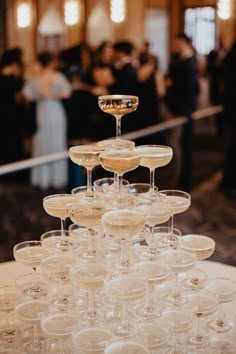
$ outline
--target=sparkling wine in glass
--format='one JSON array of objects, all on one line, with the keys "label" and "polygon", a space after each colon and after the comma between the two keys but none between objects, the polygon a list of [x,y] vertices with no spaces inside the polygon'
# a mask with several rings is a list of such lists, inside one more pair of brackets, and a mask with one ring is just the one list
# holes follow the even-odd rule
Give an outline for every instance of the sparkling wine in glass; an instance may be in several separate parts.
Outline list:
[{"label": "sparkling wine in glass", "polygon": [[66,339],[70,337],[75,329],[79,322],[79,318],[75,313],[67,312],[50,312],[41,318],[41,327],[46,336],[55,338],[59,340],[58,354],[67,354],[66,342],[65,344]]},{"label": "sparkling wine in glass", "polygon": [[163,302],[166,304],[177,306],[186,304],[188,300],[183,294],[179,285],[178,277],[179,273],[187,272],[192,269],[195,265],[196,261],[196,257],[193,253],[189,252],[179,249],[169,250],[163,251],[161,257],[161,261],[167,264],[175,275],[175,286],[173,290],[172,289],[168,290],[166,294],[163,297]]},{"label": "sparkling wine in glass", "polygon": [[104,112],[113,115],[116,119],[116,137],[117,139],[121,139],[121,118],[126,114],[134,112],[137,108],[139,103],[139,99],[137,96],[125,95],[105,95],[103,96],[99,96],[98,99],[98,104],[100,109]]},{"label": "sparkling wine in glass", "polygon": [[168,204],[171,210],[170,227],[170,231],[172,232],[174,225],[174,215],[185,211],[190,207],[191,203],[191,196],[189,193],[179,190],[161,190],[160,193],[166,197],[163,200],[164,203]]},{"label": "sparkling wine in glass", "polygon": [[96,294],[97,290],[102,289],[104,284],[104,281],[107,275],[107,271],[106,267],[103,263],[99,262],[94,262],[88,263],[84,262],[71,267],[69,274],[70,279],[75,290],[80,290],[84,289],[88,291],[88,306],[80,316],[85,320],[95,320],[97,316],[96,305]]},{"label": "sparkling wine in glass", "polygon": [[[208,258],[214,253],[215,247],[215,241],[211,238],[203,235],[193,234],[189,234],[181,236],[179,244],[182,249],[187,251],[192,252],[197,256],[197,260],[203,260]],[[196,268],[192,271],[188,272],[181,282],[182,286],[186,289],[191,290],[198,290],[204,287],[204,283],[207,277],[206,273],[201,270]]]},{"label": "sparkling wine in glass", "polygon": [[32,299],[24,298],[16,305],[15,309],[16,313],[20,320],[28,324],[33,325],[33,336],[32,340],[25,345],[25,349],[26,353],[42,353],[42,347],[43,349],[42,341],[39,337],[39,330],[40,320],[43,315],[45,315],[48,309],[48,304],[45,300],[39,299]]},{"label": "sparkling wine in glass", "polygon": [[125,173],[133,170],[137,168],[140,163],[140,159],[139,155],[136,151],[120,150],[112,151],[106,151],[101,153],[99,157],[100,162],[102,167],[106,170],[117,174],[119,182],[118,187],[118,194],[117,203],[117,207],[121,207],[121,205],[125,206],[133,199],[131,195],[122,198],[122,178]]},{"label": "sparkling wine in glass", "polygon": [[106,233],[111,236],[120,240],[121,240],[121,253],[120,260],[118,263],[115,261],[109,265],[117,270],[126,272],[130,270],[131,263],[127,255],[128,252],[127,247],[127,242],[134,236],[139,234],[143,230],[145,223],[145,216],[140,212],[136,210],[122,209],[116,210],[109,211],[104,214],[102,218],[102,224]]},{"label": "sparkling wine in glass", "polygon": [[48,252],[44,247],[43,249],[42,244],[40,240],[31,240],[29,241],[24,241],[15,245],[13,249],[13,254],[16,261],[22,264],[27,266],[31,266],[34,271],[36,271],[36,267],[39,266],[42,259],[44,257],[48,254]]},{"label": "sparkling wine in glass", "polygon": [[142,146],[137,146],[135,150],[139,153],[141,158],[140,165],[141,166],[146,167],[149,169],[150,173],[150,194],[154,196],[155,195],[154,191],[155,181],[155,169],[166,165],[171,161],[173,155],[173,151],[171,147],[162,145],[140,145]]},{"label": "sparkling wine in glass", "polygon": [[213,314],[216,312],[218,303],[214,294],[201,292],[201,293],[191,296],[190,297],[190,308],[195,315],[196,319],[195,331],[187,338],[188,344],[198,348],[205,347],[209,344],[209,338],[208,334],[205,329],[202,330],[201,318],[203,318]]},{"label": "sparkling wine in glass", "polygon": [[69,149],[69,155],[71,160],[77,165],[85,167],[87,172],[87,190],[88,194],[91,194],[92,190],[92,171],[94,167],[99,165],[100,164],[99,159],[99,155],[103,148],[102,148],[97,145],[89,144],[91,145],[86,145],[74,146]]},{"label": "sparkling wine in glass", "polygon": [[128,313],[127,304],[142,300],[145,296],[147,289],[146,282],[139,278],[133,274],[124,274],[114,273],[106,278],[104,284],[105,284],[104,289],[106,293],[115,301],[121,302],[121,317],[119,321],[115,321],[111,326],[115,334],[122,337],[125,337],[132,334],[136,329],[135,323],[130,321]]},{"label": "sparkling wine in glass", "polygon": [[217,311],[216,318],[208,321],[208,326],[217,333],[222,333],[227,332],[233,327],[234,323],[232,317],[226,314],[223,309],[223,304],[233,302],[236,297],[236,282],[235,282],[228,278],[224,278],[216,277],[216,278],[208,280],[206,286],[206,290],[211,291],[215,295],[218,302],[218,307]]},{"label": "sparkling wine in glass", "polygon": [[86,258],[95,259],[98,255],[95,243],[95,239],[97,238],[98,234],[94,228],[100,224],[102,216],[107,210],[107,206],[105,205],[104,201],[94,197],[95,198],[89,201],[83,200],[78,201],[76,204],[72,205],[70,212],[70,218],[72,222],[83,227],[87,227],[87,232],[86,234],[88,238],[88,248],[86,252],[82,256]]},{"label": "sparkling wine in glass", "polygon": [[54,194],[56,195],[52,195],[46,196],[43,200],[43,206],[47,214],[54,217],[60,218],[61,222],[61,235],[64,236],[65,224],[64,226],[67,217],[69,217],[70,206],[74,203],[76,202],[76,197],[71,194]]},{"label": "sparkling wine in glass", "polygon": [[111,340],[114,336],[114,335],[110,330],[105,328],[101,326],[94,326],[90,327],[83,327],[73,333],[73,341],[75,349],[80,353],[91,353],[89,352],[96,353],[104,353],[104,349],[107,342]]}]

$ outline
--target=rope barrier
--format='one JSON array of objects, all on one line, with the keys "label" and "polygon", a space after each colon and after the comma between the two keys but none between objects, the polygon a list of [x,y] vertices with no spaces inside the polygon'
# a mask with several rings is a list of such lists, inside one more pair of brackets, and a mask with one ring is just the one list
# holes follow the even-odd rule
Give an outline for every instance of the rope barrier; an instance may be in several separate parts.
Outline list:
[{"label": "rope barrier", "polygon": [[[51,154],[38,157],[31,158],[24,160],[11,163],[0,166],[0,175],[4,175],[10,173],[16,172],[22,170],[49,163],[68,158],[70,153],[67,151],[60,152]],[[170,129],[183,125],[187,122],[187,117],[178,117],[171,120],[162,122],[145,128],[130,132],[122,135],[122,138],[132,140],[140,138],[146,136],[151,135]],[[223,111],[222,105],[217,105],[204,108],[194,112],[191,117],[195,120],[198,120],[212,116]]]}]

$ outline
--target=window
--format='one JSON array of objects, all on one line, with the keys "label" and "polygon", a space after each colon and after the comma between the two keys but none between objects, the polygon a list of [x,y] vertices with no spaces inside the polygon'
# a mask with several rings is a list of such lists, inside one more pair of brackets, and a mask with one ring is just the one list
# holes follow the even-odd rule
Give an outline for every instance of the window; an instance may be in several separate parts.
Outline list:
[{"label": "window", "polygon": [[193,45],[198,53],[202,55],[207,55],[211,50],[215,48],[215,37],[216,33],[215,22],[216,15],[215,13],[215,9],[211,7],[203,7],[199,8],[190,8],[185,10],[185,33],[192,39]]},{"label": "window", "polygon": [[64,12],[65,22],[67,25],[72,26],[78,23],[79,17],[79,3],[75,0],[70,0],[65,2]]},{"label": "window", "polygon": [[125,20],[126,12],[126,4],[125,0],[111,0],[110,5],[111,20],[116,23],[120,23],[124,21]]},{"label": "window", "polygon": [[29,26],[31,22],[31,8],[29,4],[25,3],[20,3],[17,9],[17,26],[20,28],[25,28]]}]

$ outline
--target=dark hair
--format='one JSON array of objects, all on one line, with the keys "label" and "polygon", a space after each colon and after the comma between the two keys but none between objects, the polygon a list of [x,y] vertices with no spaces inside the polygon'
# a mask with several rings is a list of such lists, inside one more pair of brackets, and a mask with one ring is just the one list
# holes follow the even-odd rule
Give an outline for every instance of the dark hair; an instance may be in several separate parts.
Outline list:
[{"label": "dark hair", "polygon": [[54,55],[49,52],[45,51],[40,53],[39,53],[37,57],[38,60],[43,67],[45,67],[49,64],[54,60]]},{"label": "dark hair", "polygon": [[127,41],[118,41],[120,42],[116,42],[113,47],[115,51],[123,52],[124,53],[128,55],[130,55],[132,52],[134,48],[133,44],[131,42]]},{"label": "dark hair", "polygon": [[3,53],[1,58],[0,65],[2,68],[15,63],[18,63],[18,61],[15,55],[14,50],[10,49],[6,49]]},{"label": "dark hair", "polygon": [[181,39],[185,41],[187,43],[191,45],[192,43],[192,41],[190,37],[188,37],[185,33],[179,32],[181,33],[178,33],[176,37],[177,39]]}]

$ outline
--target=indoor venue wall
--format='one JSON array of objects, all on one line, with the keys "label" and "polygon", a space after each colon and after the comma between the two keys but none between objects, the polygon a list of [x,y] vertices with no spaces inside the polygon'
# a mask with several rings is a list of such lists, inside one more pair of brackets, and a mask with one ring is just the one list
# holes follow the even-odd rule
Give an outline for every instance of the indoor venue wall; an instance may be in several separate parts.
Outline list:
[{"label": "indoor venue wall", "polygon": [[[202,0],[135,0],[135,5],[133,0],[127,0],[127,15],[125,21],[119,24],[113,23],[110,18],[110,0],[78,0],[80,11],[79,20],[77,24],[70,26],[67,25],[63,41],[65,47],[72,46],[82,41],[87,41],[91,46],[95,46],[103,40],[107,39],[114,41],[124,39],[132,40],[136,46],[141,46],[145,38],[145,28],[144,24],[145,14],[145,9],[150,8],[166,8],[169,15],[169,50],[173,49],[173,40],[176,34],[184,29],[184,9],[188,7],[211,6],[216,7],[217,0],[207,0],[203,2]],[[64,13],[64,6],[65,0],[56,0],[52,1],[44,0],[7,0],[7,30],[6,47],[21,46],[24,50],[24,60],[26,64],[34,60],[37,50],[37,27],[49,4],[54,4],[63,21]],[[26,28],[17,28],[17,7],[21,2],[26,2],[30,4],[32,9],[32,20],[30,26]],[[218,29],[217,33],[227,37],[230,42],[236,37],[236,20],[233,15],[228,21],[218,21]],[[234,7],[232,13],[236,12]]]}]

